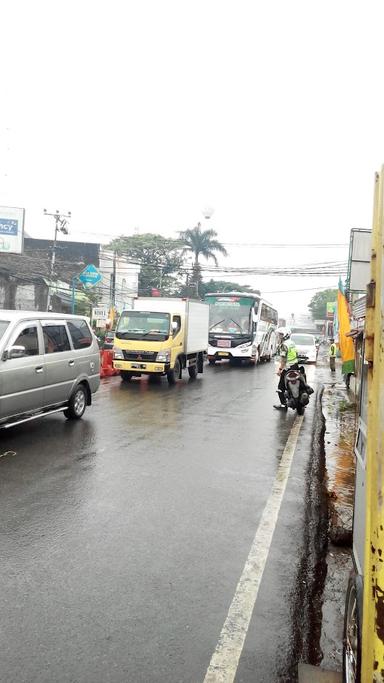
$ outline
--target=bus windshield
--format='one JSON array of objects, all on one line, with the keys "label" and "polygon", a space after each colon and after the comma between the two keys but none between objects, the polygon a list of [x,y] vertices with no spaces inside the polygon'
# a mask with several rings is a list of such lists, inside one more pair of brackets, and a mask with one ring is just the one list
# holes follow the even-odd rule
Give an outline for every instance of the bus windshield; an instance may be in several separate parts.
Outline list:
[{"label": "bus windshield", "polygon": [[226,296],[221,295],[219,296],[207,296],[205,300],[210,306],[210,325],[209,330],[211,334],[218,334],[223,333],[233,335],[249,335],[252,330],[252,319],[251,312],[253,305],[257,311],[258,301],[248,297]]},{"label": "bus windshield", "polygon": [[170,328],[170,317],[168,313],[163,313],[143,311],[137,311],[132,310],[128,311],[124,311],[120,317],[116,332],[116,337],[120,339],[148,339],[148,341],[164,341],[169,338]]}]

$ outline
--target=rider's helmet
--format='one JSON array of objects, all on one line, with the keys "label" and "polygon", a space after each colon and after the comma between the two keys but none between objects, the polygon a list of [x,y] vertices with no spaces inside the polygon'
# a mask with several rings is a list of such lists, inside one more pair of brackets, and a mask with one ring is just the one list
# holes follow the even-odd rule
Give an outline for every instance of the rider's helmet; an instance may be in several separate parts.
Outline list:
[{"label": "rider's helmet", "polygon": [[288,327],[280,327],[276,330],[277,336],[278,334],[281,338],[284,341],[289,339],[291,335],[291,329]]}]

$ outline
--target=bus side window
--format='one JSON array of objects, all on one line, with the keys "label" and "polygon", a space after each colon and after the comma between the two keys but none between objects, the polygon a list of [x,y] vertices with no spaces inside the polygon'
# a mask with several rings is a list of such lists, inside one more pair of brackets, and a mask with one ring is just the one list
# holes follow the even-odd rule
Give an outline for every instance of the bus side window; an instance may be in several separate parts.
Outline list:
[{"label": "bus side window", "polygon": [[269,308],[264,304],[262,304],[260,317],[262,321],[267,322],[268,322],[269,318],[268,314]]}]

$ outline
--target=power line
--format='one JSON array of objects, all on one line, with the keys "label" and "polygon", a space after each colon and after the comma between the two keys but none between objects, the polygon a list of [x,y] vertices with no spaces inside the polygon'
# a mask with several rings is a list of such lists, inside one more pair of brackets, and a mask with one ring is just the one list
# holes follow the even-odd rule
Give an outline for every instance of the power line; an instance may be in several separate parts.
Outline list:
[{"label": "power line", "polygon": [[[321,291],[325,288],[323,287],[311,287],[313,288],[292,289],[286,290],[288,289],[281,290],[277,290],[263,291],[264,294],[288,293],[298,292],[311,291]],[[337,287],[333,288],[337,290]]]},{"label": "power line", "polygon": [[[221,242],[225,246],[234,246],[250,248],[284,248],[324,248],[328,249],[335,248],[347,248],[350,243],[276,243],[254,242]],[[83,231],[79,230],[77,234],[91,235],[98,238],[107,237],[111,240],[121,238],[119,237],[126,238],[134,237],[134,234],[124,235],[120,234],[100,233],[89,231]],[[176,239],[171,237],[166,238],[167,239]]]},{"label": "power line", "polygon": [[347,248],[349,245],[346,243],[263,243],[221,242],[225,246],[249,247],[264,248],[317,248]]}]

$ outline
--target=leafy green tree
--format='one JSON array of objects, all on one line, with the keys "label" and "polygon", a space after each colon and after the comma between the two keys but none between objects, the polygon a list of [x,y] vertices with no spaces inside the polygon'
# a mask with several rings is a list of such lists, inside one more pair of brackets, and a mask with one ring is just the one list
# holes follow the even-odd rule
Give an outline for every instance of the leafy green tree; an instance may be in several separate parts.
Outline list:
[{"label": "leafy green tree", "polygon": [[146,233],[141,235],[121,236],[112,241],[107,248],[115,251],[141,266],[141,271],[139,275],[139,294],[143,296],[150,296],[153,288],[158,290],[165,295],[176,295],[182,286],[181,275],[183,260],[183,247],[180,241],[152,233]]},{"label": "leafy green tree", "polygon": [[323,320],[326,319],[327,313],[326,306],[328,302],[333,302],[337,300],[337,289],[326,289],[316,293],[312,298],[308,306],[311,312],[312,317],[314,320],[319,319]]},{"label": "leafy green tree", "polygon": [[184,246],[183,253],[191,252],[194,258],[193,267],[192,280],[191,284],[195,286],[195,292],[201,294],[202,279],[201,275],[200,260],[201,256],[207,260],[212,260],[217,267],[218,263],[216,255],[217,252],[227,257],[227,252],[222,243],[217,240],[217,232],[211,229],[205,230],[201,230],[201,223],[198,223],[196,227],[180,232],[180,240]]}]

